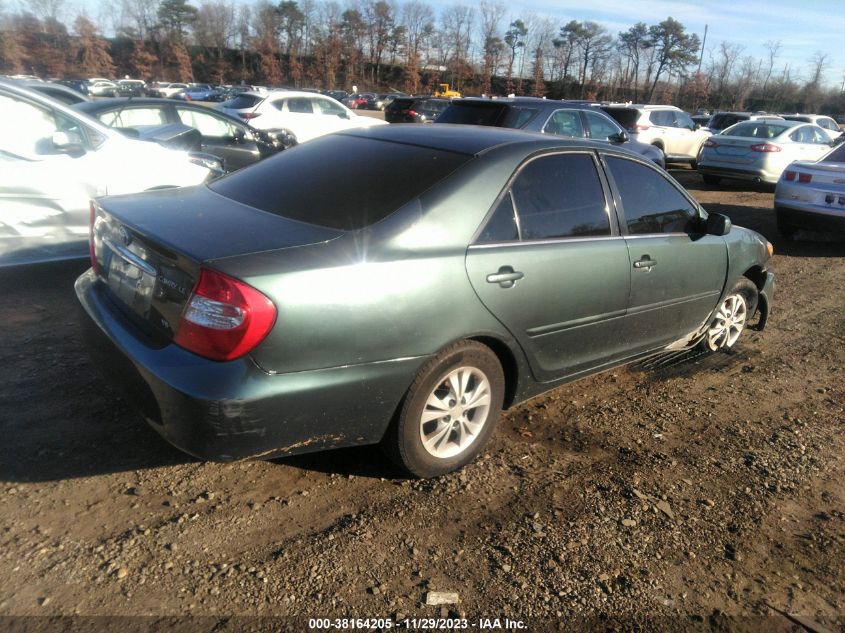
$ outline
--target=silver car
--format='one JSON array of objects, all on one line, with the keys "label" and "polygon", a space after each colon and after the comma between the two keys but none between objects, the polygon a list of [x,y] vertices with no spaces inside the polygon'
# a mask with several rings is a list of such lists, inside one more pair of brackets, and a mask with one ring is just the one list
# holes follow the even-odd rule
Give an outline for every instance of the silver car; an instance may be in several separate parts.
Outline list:
[{"label": "silver car", "polygon": [[762,119],[738,123],[707,139],[704,143],[698,158],[697,168],[706,184],[716,185],[724,178],[728,178],[776,184],[787,165],[797,160],[816,160],[831,148],[832,142],[823,129],[815,125],[792,121]]},{"label": "silver car", "polygon": [[3,201],[0,219],[0,266],[13,265],[87,256],[90,216],[90,199],[100,195],[135,192],[169,186],[199,185],[212,173],[195,157],[148,142],[130,139],[57,101],[19,86],[9,80],[0,82],[0,196]]},{"label": "silver car", "polygon": [[776,186],[774,203],[779,233],[788,239],[792,238],[798,230],[805,229],[845,233],[845,144],[840,144],[817,161],[800,161],[790,164],[782,174]]}]

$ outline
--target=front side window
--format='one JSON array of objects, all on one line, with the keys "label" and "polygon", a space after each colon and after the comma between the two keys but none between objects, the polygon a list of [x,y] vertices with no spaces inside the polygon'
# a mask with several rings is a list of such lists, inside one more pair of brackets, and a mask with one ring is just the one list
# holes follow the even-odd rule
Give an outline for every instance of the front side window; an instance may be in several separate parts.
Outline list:
[{"label": "front side window", "polygon": [[695,124],[691,117],[684,112],[675,112],[675,123],[676,127],[685,129],[694,130],[695,128]]},{"label": "front side window", "polygon": [[560,154],[536,159],[528,163],[518,174],[511,188],[513,202],[521,231],[521,240],[533,240],[597,236],[609,236],[611,231],[608,211],[604,194],[593,157],[589,154]]},{"label": "front side window", "polygon": [[691,219],[697,216],[696,208],[666,177],[656,170],[632,160],[615,157],[607,157],[606,162],[615,183],[623,208],[629,234],[634,235],[686,232],[689,227]]},{"label": "front side window", "polygon": [[101,122],[110,127],[125,128],[148,125],[161,125],[167,122],[163,111],[156,108],[126,108],[98,114],[98,118]]},{"label": "front side window", "polygon": [[37,156],[59,153],[54,142],[54,134],[63,133],[63,140],[73,144],[87,146],[86,137],[86,129],[75,120],[51,109],[11,97],[0,95],[0,110],[5,114],[0,119],[0,150],[19,156],[30,158]]},{"label": "front side window", "polygon": [[315,111],[318,111],[326,115],[341,116],[346,114],[346,110],[338,103],[330,99],[314,99]]},{"label": "front side window", "polygon": [[543,129],[544,133],[577,138],[583,137],[584,133],[579,112],[576,110],[557,110],[549,119],[546,123]]},{"label": "front side window", "polygon": [[584,114],[587,120],[590,136],[592,139],[601,140],[610,140],[611,137],[616,135],[623,131],[608,117],[595,112],[585,111]]},{"label": "front side window", "polygon": [[227,121],[199,111],[177,107],[177,113],[180,119],[183,124],[196,129],[205,137],[224,138],[232,138],[236,136],[236,127]]}]

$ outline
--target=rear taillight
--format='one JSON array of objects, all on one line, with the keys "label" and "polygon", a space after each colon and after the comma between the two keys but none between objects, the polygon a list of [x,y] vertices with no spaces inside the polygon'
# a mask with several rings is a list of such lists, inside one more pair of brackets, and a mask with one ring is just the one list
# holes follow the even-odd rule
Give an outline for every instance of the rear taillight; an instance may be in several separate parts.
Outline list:
[{"label": "rear taillight", "polygon": [[812,180],[812,174],[799,172],[798,175],[798,182],[806,184],[811,182]]},{"label": "rear taillight", "polygon": [[767,143],[761,144],[755,144],[750,146],[750,149],[755,152],[768,153],[773,153],[781,151],[781,147],[773,144]]},{"label": "rear taillight", "polygon": [[419,114],[415,111],[410,109],[406,111],[407,116],[415,117]]},{"label": "rear taillight", "polygon": [[651,126],[645,125],[638,125],[640,124],[633,126],[632,131],[636,133],[650,129]]},{"label": "rear taillight", "polygon": [[251,112],[247,112],[245,113],[239,113],[240,117],[244,119],[245,120],[251,120],[256,118],[260,116],[262,114],[260,113]]},{"label": "rear taillight", "polygon": [[785,171],[783,176],[785,181],[794,181],[796,177],[797,173],[798,172],[786,170],[788,171]]},{"label": "rear taillight", "polygon": [[96,210],[95,204],[92,200],[90,203],[89,230],[89,254],[92,268],[95,273],[100,273],[96,256],[95,241],[95,232]]},{"label": "rear taillight", "polygon": [[243,282],[213,270],[202,267],[199,279],[184,310],[174,339],[175,343],[196,354],[213,360],[226,361],[235,359],[252,351],[267,335],[275,323],[277,311],[273,303],[264,295],[254,288]]},{"label": "rear taillight", "polygon": [[714,148],[718,146],[716,142],[715,142],[711,139],[706,139],[703,144],[704,147],[710,148]]}]

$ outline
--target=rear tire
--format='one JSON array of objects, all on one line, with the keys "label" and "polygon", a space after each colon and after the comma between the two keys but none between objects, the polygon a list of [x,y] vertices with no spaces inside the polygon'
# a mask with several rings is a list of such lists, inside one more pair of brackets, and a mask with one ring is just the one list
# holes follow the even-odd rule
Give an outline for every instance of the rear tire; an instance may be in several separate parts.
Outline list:
[{"label": "rear tire", "polygon": [[465,340],[450,345],[423,366],[409,388],[397,417],[382,440],[382,448],[395,463],[417,477],[425,478],[434,477],[457,470],[473,460],[486,444],[496,425],[502,408],[504,393],[504,375],[497,357],[488,347],[477,342]]},{"label": "rear tire", "polygon": [[704,183],[708,185],[718,185],[721,181],[721,177],[709,174],[702,174],[702,178]]}]

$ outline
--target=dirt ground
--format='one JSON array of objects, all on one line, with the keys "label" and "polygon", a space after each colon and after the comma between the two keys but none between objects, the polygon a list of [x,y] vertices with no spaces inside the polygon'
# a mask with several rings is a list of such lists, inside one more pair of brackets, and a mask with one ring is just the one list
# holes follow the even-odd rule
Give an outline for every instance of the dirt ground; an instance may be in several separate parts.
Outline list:
[{"label": "dirt ground", "polygon": [[[775,244],[776,289],[773,314],[765,332],[747,332],[735,353],[675,358],[618,369],[565,386],[506,412],[484,456],[462,471],[433,481],[408,480],[386,463],[376,448],[344,450],[264,462],[224,464],[198,462],[167,445],[96,373],[79,338],[72,282],[85,266],[84,262],[0,271],[0,541],[0,629],[95,630],[109,619],[46,619],[3,616],[216,616],[184,620],[132,619],[121,621],[120,630],[169,630],[187,622],[192,630],[245,630],[258,623],[305,632],[311,618],[464,618],[468,629],[481,629],[489,617],[521,622],[526,630],[686,630],[845,631],[845,242],[818,235],[784,243],[775,230],[771,192],[739,185],[708,188],[688,169],[673,172],[705,206],[763,234]],[[430,592],[457,592],[458,604],[426,606]],[[448,625],[419,619],[406,627],[419,631]],[[255,620],[252,616],[288,616],[277,620]]]}]

